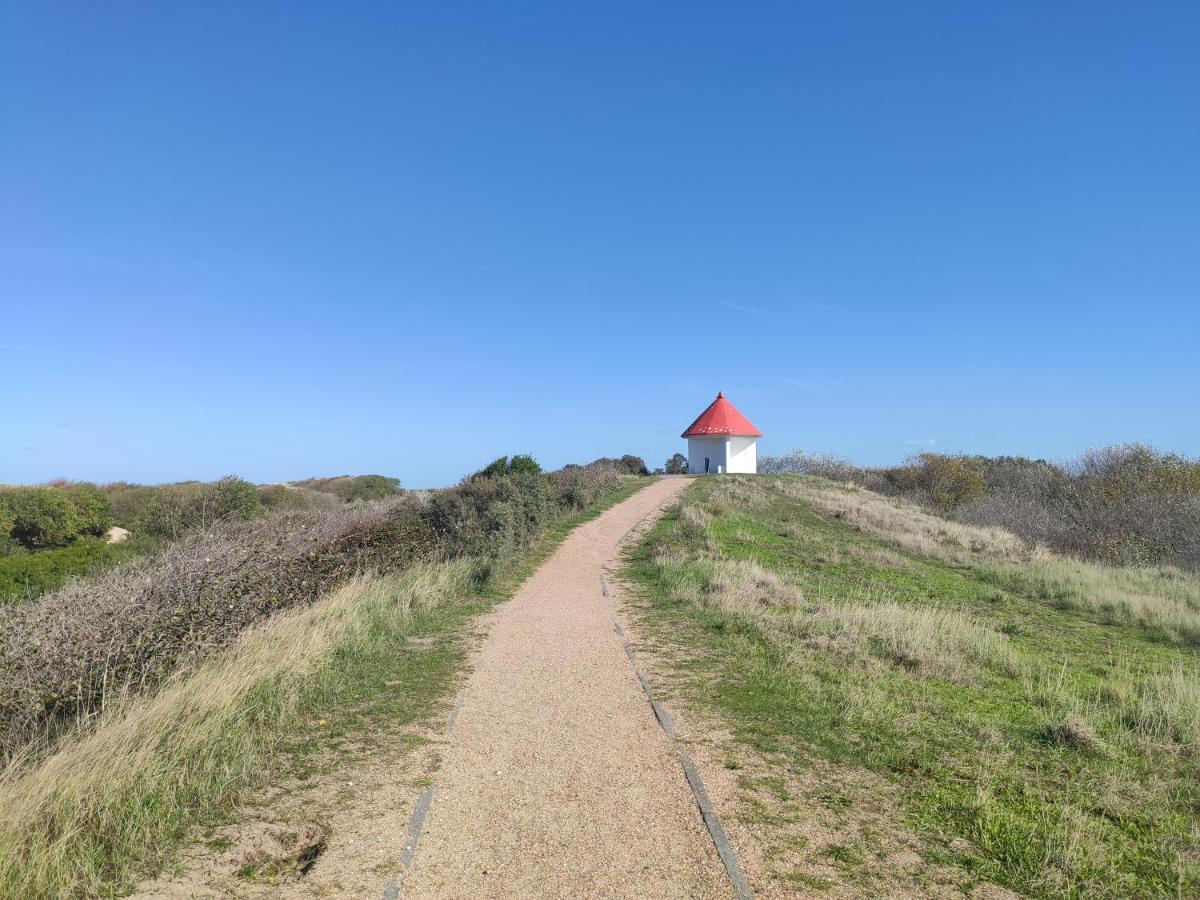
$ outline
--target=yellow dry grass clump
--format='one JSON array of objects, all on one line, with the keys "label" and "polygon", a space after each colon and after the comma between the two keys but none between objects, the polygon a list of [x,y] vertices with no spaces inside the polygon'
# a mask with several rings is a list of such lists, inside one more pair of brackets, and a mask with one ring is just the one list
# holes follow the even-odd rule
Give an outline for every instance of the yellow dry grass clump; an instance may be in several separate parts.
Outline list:
[{"label": "yellow dry grass clump", "polygon": [[[138,858],[161,834],[190,820],[192,808],[227,796],[270,752],[272,741],[295,716],[302,691],[313,688],[333,655],[368,649],[375,635],[468,589],[471,562],[418,565],[398,576],[358,576],[309,608],[281,614],[240,636],[233,645],[172,680],[152,696],[115,704],[44,758],[16,758],[0,776],[0,896],[87,895],[118,873],[105,870],[104,858]],[[113,854],[114,843],[129,852]],[[109,852],[88,852],[103,844]]]}]

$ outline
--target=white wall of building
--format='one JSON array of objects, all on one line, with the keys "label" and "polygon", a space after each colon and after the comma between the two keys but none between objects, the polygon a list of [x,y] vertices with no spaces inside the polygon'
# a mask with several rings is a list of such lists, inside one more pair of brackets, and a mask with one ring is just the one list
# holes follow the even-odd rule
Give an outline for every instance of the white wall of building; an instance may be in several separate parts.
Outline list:
[{"label": "white wall of building", "polygon": [[[688,437],[688,472],[694,474],[757,473],[756,439],[749,437],[712,436],[712,437]],[[707,471],[705,464],[708,459]]]},{"label": "white wall of building", "polygon": [[[711,437],[688,437],[688,450],[689,472],[693,474],[717,474],[726,470],[726,456],[727,438],[720,436]],[[708,462],[708,467],[706,471],[706,458]]]},{"label": "white wall of building", "polygon": [[728,445],[726,453],[726,472],[733,473],[745,473],[754,474],[757,470],[756,438],[748,437],[731,437],[728,441]]}]

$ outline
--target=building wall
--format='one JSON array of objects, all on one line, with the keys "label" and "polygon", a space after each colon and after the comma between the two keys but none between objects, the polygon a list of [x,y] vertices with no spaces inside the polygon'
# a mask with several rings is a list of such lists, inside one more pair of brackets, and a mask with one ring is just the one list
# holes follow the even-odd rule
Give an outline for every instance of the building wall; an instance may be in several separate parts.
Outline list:
[{"label": "building wall", "polygon": [[709,474],[715,474],[726,471],[726,460],[727,438],[719,436],[713,437],[688,437],[688,450],[689,472],[693,474],[705,474],[705,457],[709,459]]},{"label": "building wall", "polygon": [[757,470],[756,438],[748,437],[731,437],[728,441],[728,445],[726,453],[726,466],[725,471],[731,473],[745,473],[754,474]]},{"label": "building wall", "polygon": [[739,473],[756,473],[757,469],[756,439],[748,437],[736,437],[714,436],[688,438],[688,472],[694,474],[705,474],[705,457],[709,460],[708,474]]}]

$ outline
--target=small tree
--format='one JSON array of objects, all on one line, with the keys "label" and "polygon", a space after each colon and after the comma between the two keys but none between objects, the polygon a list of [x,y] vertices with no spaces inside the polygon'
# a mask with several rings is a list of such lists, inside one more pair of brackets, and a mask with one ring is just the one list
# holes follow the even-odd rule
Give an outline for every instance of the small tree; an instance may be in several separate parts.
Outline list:
[{"label": "small tree", "polygon": [[664,468],[666,474],[686,474],[688,470],[688,460],[682,453],[676,453],[666,461]]}]

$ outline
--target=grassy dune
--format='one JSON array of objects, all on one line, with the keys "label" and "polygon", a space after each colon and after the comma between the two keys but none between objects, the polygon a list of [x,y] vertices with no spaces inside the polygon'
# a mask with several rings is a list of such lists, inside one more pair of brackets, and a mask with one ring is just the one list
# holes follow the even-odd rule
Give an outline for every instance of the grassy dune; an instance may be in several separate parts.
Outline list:
[{"label": "grassy dune", "polygon": [[[861,894],[887,889],[952,894],[994,882],[1033,896],[1183,896],[1200,892],[1200,792],[1195,761],[1200,753],[1200,577],[1168,569],[1118,569],[1067,560],[1026,545],[1008,533],[947,522],[904,502],[801,475],[700,480],[636,551],[629,571],[646,588],[643,612],[656,634],[673,636],[674,676],[696,709],[718,716],[733,728],[737,745],[761,760],[766,772],[743,777],[743,796],[768,847],[774,876],[783,882]],[[803,821],[830,823],[840,835],[836,844],[796,833]],[[920,861],[900,863],[899,846],[916,846]],[[887,816],[877,812],[882,797],[895,805]],[[769,804],[761,801],[763,784],[774,785]]]}]

